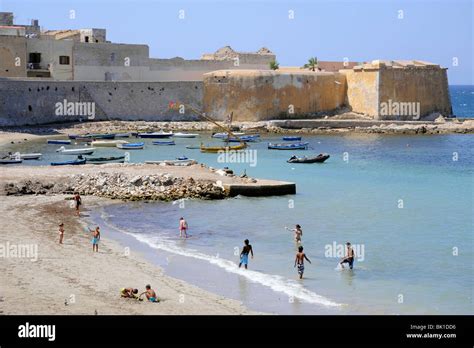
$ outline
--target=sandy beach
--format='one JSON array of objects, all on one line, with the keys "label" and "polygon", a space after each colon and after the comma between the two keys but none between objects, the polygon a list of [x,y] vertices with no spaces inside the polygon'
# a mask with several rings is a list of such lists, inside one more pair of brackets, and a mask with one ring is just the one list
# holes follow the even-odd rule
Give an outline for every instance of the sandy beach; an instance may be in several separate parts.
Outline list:
[{"label": "sandy beach", "polygon": [[[6,247],[10,249],[9,257],[2,258],[0,265],[0,314],[182,314],[247,314],[251,313],[238,302],[215,295],[163,274],[161,269],[147,262],[131,250],[128,256],[124,247],[108,238],[106,234],[102,236],[99,253],[92,252],[89,234],[85,232],[84,218],[77,218],[63,195],[51,196],[2,196],[0,208],[3,228],[0,237],[0,244],[4,253]],[[136,287],[143,292],[145,284],[151,284],[163,301],[158,304],[120,298],[119,292],[122,287]],[[20,245],[37,245],[37,257],[29,258],[14,257],[10,250]],[[85,213],[98,205],[111,202],[103,198],[87,197],[85,201]],[[58,244],[58,221],[65,223],[65,236],[63,245]]]}]

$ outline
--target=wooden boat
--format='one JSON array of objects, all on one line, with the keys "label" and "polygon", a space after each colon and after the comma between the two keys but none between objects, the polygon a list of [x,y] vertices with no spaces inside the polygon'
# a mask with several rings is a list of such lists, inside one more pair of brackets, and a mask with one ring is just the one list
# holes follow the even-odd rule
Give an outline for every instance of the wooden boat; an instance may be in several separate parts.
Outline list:
[{"label": "wooden boat", "polygon": [[9,164],[18,164],[22,163],[23,160],[21,159],[0,159],[0,164],[6,164],[4,165]]},{"label": "wooden boat", "polygon": [[91,148],[73,149],[67,149],[63,146],[57,150],[55,151],[65,155],[89,155],[93,153],[96,149],[95,148]]},{"label": "wooden boat", "polygon": [[309,157],[305,157],[307,156],[301,157],[293,156],[286,162],[291,163],[322,163],[327,160],[330,156],[331,155],[325,154],[318,154],[320,155]]},{"label": "wooden boat", "polygon": [[282,139],[285,141],[301,141],[302,137],[300,136],[284,136]]},{"label": "wooden boat", "polygon": [[94,158],[90,157],[86,158],[87,163],[95,164],[114,163],[124,163],[125,159],[125,156],[112,156],[110,157],[96,157]]},{"label": "wooden boat", "polygon": [[93,142],[92,140],[91,146],[104,147],[116,147],[117,144],[123,144],[128,143],[127,141],[123,140],[94,140]]},{"label": "wooden boat", "polygon": [[173,134],[172,132],[154,132],[152,133],[138,133],[137,137],[138,136],[140,138],[168,138],[174,135]]},{"label": "wooden boat", "polygon": [[283,150],[294,150],[298,149],[305,150],[308,148],[308,142],[304,142],[306,143],[269,143],[268,145],[268,149]]},{"label": "wooden boat", "polygon": [[15,159],[30,160],[38,159],[43,155],[40,153],[28,153],[22,154],[20,153],[10,154],[10,159]]},{"label": "wooden boat", "polygon": [[79,158],[77,159],[68,161],[58,162],[51,162],[51,166],[69,165],[81,165],[86,164],[86,159],[79,159]]},{"label": "wooden boat", "polygon": [[199,134],[193,133],[185,133],[177,132],[179,133],[175,133],[174,132],[173,137],[182,138],[194,138],[198,136],[199,136]]},{"label": "wooden boat", "polygon": [[221,151],[236,151],[241,150],[246,148],[248,146],[244,143],[241,143],[241,144],[233,146],[204,146],[202,143],[200,147],[201,152],[210,153],[217,153]]},{"label": "wooden boat", "polygon": [[144,142],[139,142],[141,143],[131,143],[117,144],[116,147],[120,149],[133,150],[139,149],[143,149],[145,144]]},{"label": "wooden boat", "polygon": [[71,140],[67,140],[53,139],[48,139],[47,142],[49,144],[71,144]]},{"label": "wooden boat", "polygon": [[[224,138],[224,139],[228,137],[228,133],[213,133],[212,136],[214,138]],[[241,136],[246,134],[242,132],[231,132],[236,136]]]},{"label": "wooden boat", "polygon": [[173,141],[152,141],[153,145],[175,145],[175,142]]}]

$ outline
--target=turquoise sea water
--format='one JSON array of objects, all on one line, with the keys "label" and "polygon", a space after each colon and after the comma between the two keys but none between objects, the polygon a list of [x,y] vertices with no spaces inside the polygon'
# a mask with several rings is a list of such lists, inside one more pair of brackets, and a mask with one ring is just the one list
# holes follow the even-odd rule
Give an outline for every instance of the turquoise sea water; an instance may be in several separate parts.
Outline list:
[{"label": "turquoise sea water", "polygon": [[[218,164],[216,154],[203,154],[196,150],[185,149],[185,144],[198,144],[200,139],[176,139],[177,145],[168,147],[152,146],[148,140],[146,150],[131,152],[131,162],[140,162],[146,159],[171,159],[183,154],[214,167],[230,166],[238,175],[244,170],[253,177],[294,181],[297,185],[297,194],[278,197],[254,198],[239,197],[218,201],[184,201],[184,207],[178,203],[126,203],[106,207],[101,211],[91,213],[91,222],[103,226],[104,235],[117,239],[133,251],[139,251],[164,268],[166,273],[222,295],[240,300],[251,309],[274,313],[295,314],[372,314],[472,314],[473,276],[473,211],[474,137],[469,135],[406,136],[355,135],[351,136],[308,136],[312,150],[298,152],[302,154],[326,152],[332,156],[326,163],[305,165],[285,163],[294,152],[266,150],[266,142],[280,139],[273,136],[250,146],[257,154],[257,165],[253,167],[246,163]],[[336,270],[338,256],[327,252],[333,244],[342,245],[347,240],[363,248],[363,260],[356,260],[354,270]],[[305,280],[299,281],[294,266],[295,247],[291,233],[284,229],[297,223],[302,225],[305,251],[313,263],[306,265]],[[238,270],[236,251],[247,237],[255,249],[255,258],[250,260],[249,271]],[[179,216],[187,217],[192,239],[179,241],[177,227]],[[95,155],[119,154],[122,150],[102,148]],[[59,156],[47,151],[52,145],[44,145],[45,161]],[[209,137],[202,135],[206,143],[211,141]]]}]

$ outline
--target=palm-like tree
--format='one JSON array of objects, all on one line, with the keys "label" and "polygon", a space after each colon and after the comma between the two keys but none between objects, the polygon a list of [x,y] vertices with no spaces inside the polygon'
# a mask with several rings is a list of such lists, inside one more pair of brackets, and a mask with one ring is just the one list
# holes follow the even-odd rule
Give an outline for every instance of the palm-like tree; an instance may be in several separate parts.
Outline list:
[{"label": "palm-like tree", "polygon": [[270,62],[269,65],[271,70],[275,70],[279,69],[279,63],[276,61],[274,60]]},{"label": "palm-like tree", "polygon": [[317,57],[311,57],[308,61],[308,63],[304,65],[304,68],[310,69],[312,71],[316,71],[316,70],[318,67],[318,62]]}]

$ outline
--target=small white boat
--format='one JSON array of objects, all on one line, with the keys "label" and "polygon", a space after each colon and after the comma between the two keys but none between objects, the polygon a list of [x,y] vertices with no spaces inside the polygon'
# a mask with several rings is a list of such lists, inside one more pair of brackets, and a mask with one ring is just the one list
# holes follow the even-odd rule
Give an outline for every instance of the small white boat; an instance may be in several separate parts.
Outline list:
[{"label": "small white boat", "polygon": [[40,153],[28,153],[22,154],[20,153],[10,154],[10,159],[18,159],[29,160],[38,159],[43,155]]},{"label": "small white boat", "polygon": [[200,135],[196,133],[185,133],[177,132],[179,133],[174,133],[174,135],[172,136],[179,138],[194,138]]},{"label": "small white boat", "polygon": [[174,135],[173,134],[172,132],[153,132],[151,133],[138,133],[137,137],[138,136],[140,138],[168,138]]},{"label": "small white boat", "polygon": [[141,143],[133,143],[117,144],[116,147],[120,149],[132,150],[139,149],[143,149],[145,144],[144,142],[139,142]]},{"label": "small white boat", "polygon": [[127,141],[123,140],[96,140],[91,143],[91,146],[102,147],[116,147],[116,145],[120,144],[124,144],[128,143]]},{"label": "small white boat", "polygon": [[155,161],[149,160],[151,161],[145,161],[146,164],[155,164],[165,166],[189,166],[195,164],[197,164],[197,161],[193,159],[188,159],[184,160],[169,160]]},{"label": "small white boat", "polygon": [[95,150],[95,148],[91,147],[92,148],[73,149],[67,149],[63,146],[57,150],[55,151],[65,155],[88,155],[92,154]]},{"label": "small white boat", "polygon": [[[215,133],[211,135],[213,136],[211,137],[216,138],[227,138],[229,136],[228,133]],[[241,132],[232,132],[232,134],[236,136],[241,136],[246,134],[242,132]]]}]

